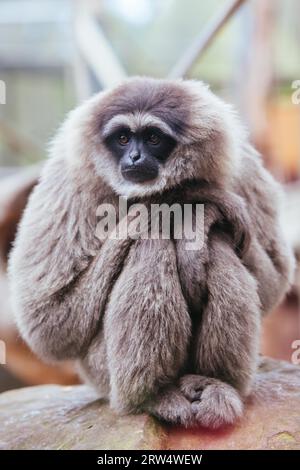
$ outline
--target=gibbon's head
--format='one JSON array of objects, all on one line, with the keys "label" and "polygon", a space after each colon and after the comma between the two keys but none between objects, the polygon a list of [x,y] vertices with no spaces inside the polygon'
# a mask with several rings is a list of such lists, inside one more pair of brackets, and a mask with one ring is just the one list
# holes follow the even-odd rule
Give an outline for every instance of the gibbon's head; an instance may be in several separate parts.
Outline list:
[{"label": "gibbon's head", "polygon": [[54,143],[54,153],[62,153],[73,165],[91,164],[95,175],[99,177],[119,195],[127,197],[136,197],[162,191],[191,180],[201,180],[221,186],[227,183],[238,170],[242,144],[245,136],[243,129],[231,107],[215,96],[202,82],[189,80],[165,80],[137,77],[127,80],[115,88],[96,95],[72,112],[62,127]]}]

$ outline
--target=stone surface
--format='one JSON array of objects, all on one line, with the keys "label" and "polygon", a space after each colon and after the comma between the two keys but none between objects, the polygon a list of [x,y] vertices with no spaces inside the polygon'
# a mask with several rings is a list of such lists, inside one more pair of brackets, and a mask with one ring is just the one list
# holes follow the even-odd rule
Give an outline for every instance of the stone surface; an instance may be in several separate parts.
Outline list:
[{"label": "stone surface", "polygon": [[94,449],[98,450],[169,449],[183,450],[226,449],[300,449],[300,366],[294,366],[288,363],[268,359],[263,361],[256,383],[255,393],[246,405],[244,417],[233,426],[215,431],[210,431],[203,428],[185,429],[178,427],[161,425],[154,419],[146,415],[126,416],[117,416],[104,400],[98,399],[93,390],[84,385],[68,386],[45,385],[6,392],[0,395],[0,449]]},{"label": "stone surface", "polygon": [[97,398],[93,390],[84,385],[68,386],[45,385],[6,392],[0,395],[0,449],[50,449],[54,450],[75,449],[123,449],[159,449],[163,440],[162,431],[153,419],[145,415],[120,417],[110,410],[107,404]]},{"label": "stone surface", "polygon": [[198,429],[184,430],[181,428],[173,428],[169,430],[167,441],[167,449],[196,449],[209,450],[213,449],[217,450],[221,449],[242,450],[300,450],[300,396],[291,401],[276,402],[268,404],[250,404],[246,407],[245,414],[241,421],[234,426],[215,431],[210,431],[203,429]]}]

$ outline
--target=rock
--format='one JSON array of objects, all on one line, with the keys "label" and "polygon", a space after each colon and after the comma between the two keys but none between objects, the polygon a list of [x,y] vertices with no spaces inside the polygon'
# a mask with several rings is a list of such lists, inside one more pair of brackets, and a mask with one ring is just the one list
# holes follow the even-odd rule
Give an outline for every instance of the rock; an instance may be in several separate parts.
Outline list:
[{"label": "rock", "polygon": [[218,450],[222,449],[231,450],[300,450],[300,398],[299,396],[293,401],[277,401],[267,404],[249,404],[246,408],[244,416],[235,426],[231,426],[217,431],[199,430],[198,429],[184,430],[180,428],[173,428],[168,434],[168,449],[180,449],[191,450],[189,449]]},{"label": "rock", "polygon": [[48,385],[26,388],[7,392],[0,394],[0,449],[93,449],[97,450],[172,449],[180,450],[231,449],[300,449],[300,367],[279,361],[268,360],[262,362],[254,397],[246,404],[244,417],[233,426],[214,431],[210,431],[203,428],[184,429],[180,427],[162,425],[153,418],[146,415],[118,416],[112,411],[104,400],[98,399],[94,391],[85,385],[67,386]]},{"label": "rock", "polygon": [[77,449],[131,449],[158,449],[162,439],[162,431],[153,419],[145,415],[129,416],[121,417],[115,414],[103,400],[99,400],[93,390],[84,385],[68,386],[45,385],[43,386],[31,387],[3,393],[0,396],[0,449],[50,449],[54,450]]}]

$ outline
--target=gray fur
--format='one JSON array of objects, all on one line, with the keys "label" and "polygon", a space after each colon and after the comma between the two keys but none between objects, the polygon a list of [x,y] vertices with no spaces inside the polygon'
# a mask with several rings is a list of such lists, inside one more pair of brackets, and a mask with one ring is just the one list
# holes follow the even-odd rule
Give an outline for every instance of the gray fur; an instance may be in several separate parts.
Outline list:
[{"label": "gray fur", "polygon": [[[213,428],[233,422],[241,416],[244,398],[260,387],[255,378],[258,362],[261,317],[281,301],[291,283],[293,271],[293,255],[282,234],[279,217],[278,186],[262,165],[260,158],[249,145],[244,131],[232,109],[212,94],[206,86],[196,81],[174,81],[134,78],[114,89],[96,95],[71,113],[57,134],[39,183],[30,196],[10,258],[9,271],[16,318],[21,334],[35,352],[46,360],[77,358],[83,376],[111,401],[112,406],[121,413],[147,411],[167,421],[190,425],[198,423]],[[99,240],[96,236],[96,209],[103,201],[117,205],[119,195],[148,204],[152,202],[205,202],[205,237],[203,250],[185,251],[185,240]],[[133,125],[152,119],[166,126],[177,139],[177,146],[165,164],[161,165],[158,178],[145,185],[124,181],[116,162],[103,143],[103,132],[124,116]]]}]

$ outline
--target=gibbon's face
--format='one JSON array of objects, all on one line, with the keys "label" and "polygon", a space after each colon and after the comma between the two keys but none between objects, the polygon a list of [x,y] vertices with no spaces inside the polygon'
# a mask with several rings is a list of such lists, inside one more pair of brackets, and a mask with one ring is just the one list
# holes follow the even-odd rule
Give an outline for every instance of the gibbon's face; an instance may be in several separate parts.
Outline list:
[{"label": "gibbon's face", "polygon": [[216,184],[222,184],[236,169],[243,133],[240,125],[230,107],[212,93],[203,82],[184,80],[161,80],[149,78],[137,77],[127,80],[115,88],[98,94],[79,107],[71,117],[68,124],[71,133],[69,153],[71,160],[77,157],[77,161],[92,161],[95,172],[117,195],[128,197],[138,197],[158,193],[192,180],[201,180]]},{"label": "gibbon's face", "polygon": [[106,145],[116,159],[120,167],[121,173],[124,179],[134,183],[142,183],[156,179],[159,173],[159,166],[163,164],[168,158],[176,145],[175,139],[158,127],[152,126],[141,127],[133,130],[127,125],[121,124],[105,137],[105,141]]}]

